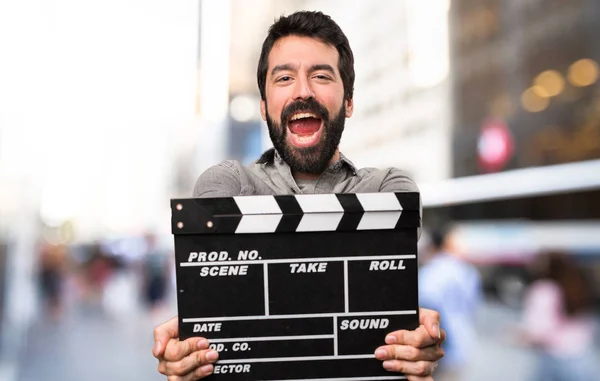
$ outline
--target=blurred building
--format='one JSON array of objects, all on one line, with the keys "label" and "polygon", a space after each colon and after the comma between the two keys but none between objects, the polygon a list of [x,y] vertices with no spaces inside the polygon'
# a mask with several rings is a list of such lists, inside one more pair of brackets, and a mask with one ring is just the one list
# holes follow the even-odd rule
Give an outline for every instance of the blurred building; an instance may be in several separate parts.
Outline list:
[{"label": "blurred building", "polygon": [[[421,184],[426,225],[441,217],[460,222],[464,254],[493,274],[488,278],[502,292],[518,294],[525,278],[524,267],[535,253],[546,250],[561,250],[577,257],[594,279],[600,279],[600,186],[600,26],[600,2],[591,0],[509,0],[452,0],[449,19],[452,84],[452,179],[444,182]],[[600,294],[600,282],[595,289]]]},{"label": "blurred building", "polygon": [[44,241],[51,244],[92,241],[114,235],[134,235],[147,229],[168,233],[170,224],[169,189],[172,174],[171,166],[178,143],[193,132],[195,67],[198,17],[196,2],[143,1],[84,3],[69,0],[25,1],[9,1],[0,2],[0,138],[0,379],[12,380],[3,366],[22,353],[20,347],[28,337],[29,322],[38,316],[36,273],[39,267],[37,245]]},{"label": "blurred building", "polygon": [[454,83],[453,90],[454,127],[453,148],[453,175],[458,177],[528,167],[575,162],[600,158],[600,90],[598,66],[600,59],[600,3],[592,0],[539,0],[523,1],[487,0],[483,1],[457,0],[452,3],[450,22],[452,45],[451,53]]},{"label": "blurred building", "polygon": [[[465,177],[490,174],[463,181],[461,191],[463,199],[522,199],[507,203],[467,206],[454,213],[455,218],[478,219],[482,218],[581,219],[600,218],[598,185],[600,166],[600,66],[600,2],[584,0],[567,1],[553,0],[511,1],[490,0],[482,1],[459,0],[453,2],[450,13],[451,59],[453,75],[452,104],[453,109],[452,170],[453,177]],[[532,194],[557,196],[524,200],[524,196]],[[459,201],[447,193],[447,203]],[[487,195],[476,196],[486,186]]]}]

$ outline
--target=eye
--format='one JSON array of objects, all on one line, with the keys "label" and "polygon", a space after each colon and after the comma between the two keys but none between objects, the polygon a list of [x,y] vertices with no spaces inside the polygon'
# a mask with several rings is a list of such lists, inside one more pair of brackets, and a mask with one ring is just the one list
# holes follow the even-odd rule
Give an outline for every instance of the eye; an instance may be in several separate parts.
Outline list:
[{"label": "eye", "polygon": [[289,76],[283,76],[279,78],[275,81],[278,82],[286,82],[291,80],[292,78]]},{"label": "eye", "polygon": [[318,74],[314,76],[315,79],[329,81],[327,80],[331,80],[332,79],[328,76],[324,74]]}]

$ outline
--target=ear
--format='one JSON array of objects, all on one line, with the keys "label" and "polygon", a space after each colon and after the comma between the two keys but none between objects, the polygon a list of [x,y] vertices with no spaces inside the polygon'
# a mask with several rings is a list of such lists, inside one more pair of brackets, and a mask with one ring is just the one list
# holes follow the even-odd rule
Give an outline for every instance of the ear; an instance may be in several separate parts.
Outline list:
[{"label": "ear", "polygon": [[266,108],[266,104],[264,100],[262,98],[260,101],[260,110],[261,116],[264,122],[265,121],[267,120]]},{"label": "ear", "polygon": [[353,106],[354,106],[352,97],[350,98],[345,100],[346,106],[346,112],[345,114],[346,118],[350,118],[352,116],[353,112]]}]

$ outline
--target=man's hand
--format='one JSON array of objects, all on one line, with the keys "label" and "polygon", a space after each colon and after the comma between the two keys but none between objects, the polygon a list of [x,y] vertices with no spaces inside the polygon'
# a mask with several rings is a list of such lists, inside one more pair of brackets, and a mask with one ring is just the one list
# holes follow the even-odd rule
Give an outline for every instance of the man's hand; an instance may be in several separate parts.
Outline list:
[{"label": "man's hand", "polygon": [[154,330],[154,335],[155,345],[153,349],[153,355],[159,360],[158,371],[167,376],[168,381],[189,381],[198,380],[212,374],[213,370],[213,364],[218,358],[218,352],[209,348],[209,343],[205,338],[199,337],[190,338],[184,341],[179,341],[178,336],[178,318],[175,316],[166,322],[158,326]]},{"label": "man's hand", "polygon": [[437,361],[443,357],[444,352],[440,345],[445,340],[446,334],[440,327],[440,316],[436,311],[420,308],[420,326],[413,331],[403,330],[396,331],[391,333],[386,336],[385,341],[387,345],[379,347],[375,352],[375,357],[380,360],[383,360],[383,366],[386,370],[403,373],[407,376],[409,381],[433,381],[431,375],[437,366]]}]

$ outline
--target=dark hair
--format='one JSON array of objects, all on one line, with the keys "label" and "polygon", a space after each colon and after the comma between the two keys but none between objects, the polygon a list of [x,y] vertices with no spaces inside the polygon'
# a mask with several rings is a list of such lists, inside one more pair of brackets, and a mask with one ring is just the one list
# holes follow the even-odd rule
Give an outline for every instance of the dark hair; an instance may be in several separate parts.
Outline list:
[{"label": "dark hair", "polygon": [[574,261],[572,257],[565,253],[561,252],[546,252],[538,256],[537,261],[540,268],[537,273],[537,279],[548,279],[557,283],[562,291],[565,311],[567,315],[571,316],[588,311],[593,307],[593,296],[589,282],[586,276]]},{"label": "dark hair", "polygon": [[433,248],[437,250],[441,250],[446,242],[446,239],[449,233],[450,227],[447,223],[439,223],[432,228],[430,232],[430,243]]},{"label": "dark hair", "polygon": [[339,55],[339,59],[338,66],[343,84],[344,88],[344,95],[345,99],[352,99],[355,78],[354,65],[354,57],[347,38],[339,26],[329,16],[317,11],[299,11],[287,16],[283,16],[274,22],[269,29],[268,34],[263,43],[257,71],[257,81],[261,97],[264,101],[266,98],[265,85],[266,87],[266,78],[268,67],[268,58],[273,46],[278,39],[289,36],[297,36],[314,38],[319,40],[336,48]]}]

